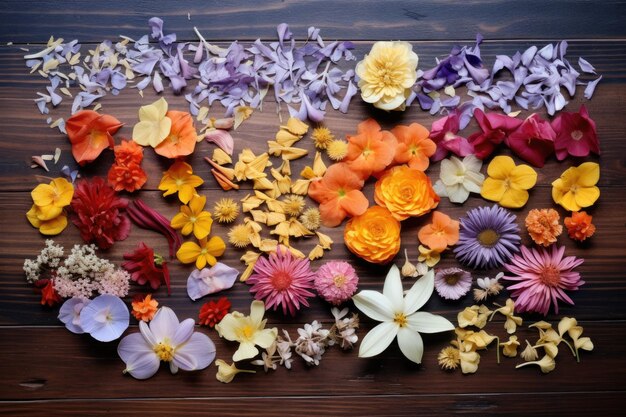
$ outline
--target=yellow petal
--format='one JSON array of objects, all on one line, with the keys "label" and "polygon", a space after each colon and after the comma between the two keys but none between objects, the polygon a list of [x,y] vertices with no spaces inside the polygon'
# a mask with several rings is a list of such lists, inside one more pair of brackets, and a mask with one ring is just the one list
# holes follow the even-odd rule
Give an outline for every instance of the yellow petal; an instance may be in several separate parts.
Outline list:
[{"label": "yellow petal", "polygon": [[600,169],[598,164],[593,162],[586,162],[577,167],[578,177],[578,184],[583,187],[590,187],[595,185],[599,180],[600,173]]},{"label": "yellow petal", "polygon": [[194,236],[198,239],[204,239],[210,234],[212,226],[213,221],[208,212],[202,212],[207,214],[197,218],[193,225],[193,230]]},{"label": "yellow petal", "polygon": [[515,164],[512,158],[508,156],[504,156],[496,156],[491,162],[488,167],[487,172],[490,177],[503,180],[507,178],[510,172],[515,168]]},{"label": "yellow petal", "polygon": [[534,169],[527,165],[521,164],[512,170],[509,175],[509,179],[511,183],[511,187],[514,188],[525,190],[532,188],[536,184],[537,178],[537,174]]},{"label": "yellow petal", "polygon": [[188,217],[185,213],[181,212],[178,212],[172,219],[170,223],[170,226],[175,229],[181,229],[189,222],[189,218]]},{"label": "yellow petal", "polygon": [[142,121],[157,121],[163,119],[166,115],[168,108],[168,104],[164,97],[161,97],[160,99],[148,105],[140,107],[139,112],[139,119]]},{"label": "yellow petal", "polygon": [[320,232],[315,232],[318,237],[319,244],[323,249],[330,250],[332,245],[333,241],[329,236],[324,234]]},{"label": "yellow petal", "polygon": [[133,128],[133,140],[140,145],[156,147],[167,137],[171,128],[171,119],[166,117],[159,121],[142,121],[136,124]]},{"label": "yellow petal", "polygon": [[38,208],[34,203],[26,214],[26,216],[28,220],[33,227],[38,228],[40,227],[41,222],[38,218],[38,212],[39,212]]},{"label": "yellow petal", "polygon": [[41,234],[50,236],[59,234],[66,228],[68,223],[67,217],[63,214],[52,219],[45,221],[41,222],[39,229]]},{"label": "yellow petal", "polygon": [[299,195],[307,195],[310,181],[308,180],[299,179],[297,180],[291,184],[291,193]]},{"label": "yellow petal", "polygon": [[199,256],[201,249],[199,245],[194,242],[184,242],[179,249],[176,254],[178,260],[183,263],[186,264],[194,262]]},{"label": "yellow petal", "polygon": [[56,194],[54,187],[48,184],[38,184],[31,192],[31,196],[34,203],[38,206],[42,207],[51,205],[54,201]]},{"label": "yellow petal", "polygon": [[225,243],[220,236],[213,236],[208,242],[206,246],[207,252],[216,257],[223,255],[226,247]]},{"label": "yellow petal", "polygon": [[232,158],[224,151],[220,148],[218,147],[214,149],[213,154],[211,159],[215,162],[220,165],[223,165],[232,163]]},{"label": "yellow petal", "polygon": [[600,191],[598,187],[593,186],[591,187],[582,187],[577,190],[575,194],[575,198],[576,204],[582,207],[587,207],[591,206],[596,202],[600,195]]},{"label": "yellow petal", "polygon": [[286,126],[281,126],[281,128],[285,128],[292,133],[296,135],[302,136],[308,132],[309,126],[297,118],[291,116],[288,121]]},{"label": "yellow petal", "polygon": [[203,269],[206,266],[207,260],[210,258],[206,255],[201,255],[196,258],[195,264],[197,269],[199,270]]},{"label": "yellow petal", "polygon": [[271,190],[273,189],[273,185],[271,181],[270,181],[266,178],[257,178],[253,180],[253,188],[256,190]]},{"label": "yellow petal", "polygon": [[[562,194],[557,202],[556,198],[555,201],[568,211],[579,211],[581,208],[579,204],[577,203],[576,198],[574,192],[569,191]],[[554,187],[553,189],[553,198],[554,196]]]},{"label": "yellow petal", "polygon": [[[281,128],[277,133],[275,137],[276,141],[274,142],[281,146],[288,147],[292,146],[295,143],[301,139],[301,136],[295,135],[288,131]],[[269,153],[272,153],[271,149]]]},{"label": "yellow petal", "polygon": [[507,189],[503,180],[495,179],[489,177],[484,180],[481,190],[481,196],[488,200],[497,202],[501,200],[503,196]]},{"label": "yellow petal", "polygon": [[239,106],[235,109],[234,114],[234,130],[235,130],[240,126],[242,122],[246,120],[251,116],[253,112],[253,108],[249,106]]},{"label": "yellow petal", "polygon": [[529,197],[528,191],[522,190],[518,190],[511,188],[505,192],[499,202],[502,207],[511,208],[518,208],[523,207],[526,203]]},{"label": "yellow petal", "polygon": [[202,211],[205,206],[206,202],[206,196],[195,195],[190,201],[189,204],[189,209],[190,207],[192,213],[196,215],[197,215]]},{"label": "yellow petal", "polygon": [[59,207],[64,207],[70,204],[73,196],[74,190],[73,185],[69,181],[64,178],[54,178],[51,184],[56,190],[57,198],[54,204]]}]

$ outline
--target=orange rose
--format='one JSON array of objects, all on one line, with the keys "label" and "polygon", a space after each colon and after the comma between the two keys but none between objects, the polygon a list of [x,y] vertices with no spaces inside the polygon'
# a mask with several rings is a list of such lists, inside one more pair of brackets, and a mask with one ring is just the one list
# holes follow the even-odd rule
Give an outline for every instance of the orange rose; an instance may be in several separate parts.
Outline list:
[{"label": "orange rose", "polygon": [[396,219],[401,221],[411,216],[417,217],[427,213],[436,207],[440,200],[439,196],[434,192],[430,179],[421,171],[404,166],[397,166],[385,172],[375,184],[375,201],[380,205],[387,208]]},{"label": "orange rose", "polygon": [[347,224],[344,231],[344,241],[349,250],[363,259],[369,262],[382,264],[391,260],[398,252],[400,248],[400,224],[386,208],[378,206],[372,206],[361,215],[353,217]]}]

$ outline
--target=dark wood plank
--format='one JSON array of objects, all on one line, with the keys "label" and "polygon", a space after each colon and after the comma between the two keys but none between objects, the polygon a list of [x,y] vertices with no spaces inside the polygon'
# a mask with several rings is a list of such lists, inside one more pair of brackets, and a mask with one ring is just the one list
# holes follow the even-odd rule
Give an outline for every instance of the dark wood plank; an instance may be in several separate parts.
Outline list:
[{"label": "dark wood plank", "polygon": [[[626,322],[581,322],[587,336],[591,337],[595,347],[594,352],[582,352],[579,364],[565,346],[561,346],[555,371],[543,376],[537,367],[514,368],[523,360],[503,357],[497,365],[495,347],[481,353],[481,362],[477,373],[472,375],[442,371],[437,364],[437,355],[450,339],[450,334],[424,335],[425,351],[422,365],[417,365],[405,359],[394,341],[384,355],[368,359],[358,359],[356,350],[346,352],[333,348],[328,350],[318,367],[308,367],[298,357],[289,371],[281,367],[273,373],[264,374],[260,367],[257,374],[239,374],[231,384],[222,384],[215,379],[216,367],[212,365],[204,371],[172,375],[164,365],[155,376],[141,382],[121,373],[125,365],[116,355],[117,342],[99,343],[85,335],[74,335],[62,328],[28,327],[0,328],[0,344],[4,359],[4,375],[0,383],[0,400],[81,399],[137,398],[182,398],[210,396],[216,398],[259,397],[324,396],[350,397],[356,395],[418,395],[492,393],[548,393],[587,392],[626,391],[626,383],[623,376],[626,359],[622,348],[615,348],[620,339],[615,336],[626,332]],[[217,338],[215,331],[199,330],[209,335],[217,346],[217,357],[229,361],[237,345]],[[520,340],[536,340],[536,329],[521,328],[516,332]],[[489,331],[504,337],[504,328],[491,322]],[[241,362],[238,367],[248,369],[253,367]],[[279,326],[293,333],[293,326]],[[362,338],[368,326],[358,332]]]},{"label": "dark wood plank", "polygon": [[[207,39],[220,40],[274,38],[276,25],[283,22],[289,23],[298,37],[304,37],[309,26],[314,25],[321,28],[326,39],[375,40],[404,39],[435,40],[446,39],[472,39],[478,31],[490,38],[498,39],[617,38],[626,35],[622,20],[626,12],[626,4],[621,1],[599,3],[585,0],[547,2],[536,0],[522,2],[509,0],[496,3],[487,1],[457,2],[395,0],[382,2],[375,0],[360,1],[354,0],[340,2],[327,0],[312,3],[304,0],[290,1],[267,0],[251,3],[244,0],[231,1],[226,4],[216,1],[198,3],[190,0],[168,3],[168,7],[146,0],[127,2],[117,0],[86,5],[78,0],[67,0],[60,4],[43,1],[29,1],[5,0],[0,7],[0,42],[43,42],[52,34],[69,39],[77,38],[82,42],[105,40],[120,34],[136,38],[149,32],[146,20],[157,15],[166,21],[166,33],[176,32],[179,39],[194,40],[193,26],[197,26]],[[111,26],[118,29],[112,34]]]},{"label": "dark wood plank", "polygon": [[179,415],[196,416],[208,412],[222,416],[259,416],[261,410],[268,410],[267,414],[278,413],[285,415],[306,415],[315,409],[315,415],[326,416],[349,415],[388,416],[414,416],[426,413],[432,417],[458,415],[485,415],[504,416],[532,414],[538,416],[573,415],[593,405],[593,411],[604,416],[621,416],[618,410],[622,404],[623,392],[586,393],[560,393],[557,398],[551,393],[496,394],[474,393],[466,395],[436,395],[370,396],[354,395],[346,397],[332,397],[312,396],[293,398],[278,397],[262,398],[241,398],[236,401],[222,398],[193,398],[181,400],[164,399],[136,400],[102,400],[11,402],[0,403],[0,414],[15,416],[62,415],[66,416],[105,415],[143,416],[147,414],[157,417]]}]

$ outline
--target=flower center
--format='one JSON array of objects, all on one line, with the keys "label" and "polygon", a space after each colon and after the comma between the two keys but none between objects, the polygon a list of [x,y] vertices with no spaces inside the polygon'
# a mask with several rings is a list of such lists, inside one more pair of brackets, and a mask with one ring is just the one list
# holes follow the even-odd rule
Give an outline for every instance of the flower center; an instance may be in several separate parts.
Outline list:
[{"label": "flower center", "polygon": [[401,197],[405,200],[411,200],[415,194],[412,186],[405,186],[400,189],[400,193]]},{"label": "flower center", "polygon": [[479,243],[483,246],[489,247],[493,247],[497,243],[499,239],[499,235],[492,229],[485,229],[478,234],[477,239]]},{"label": "flower center", "polygon": [[461,273],[454,273],[446,275],[444,279],[447,285],[453,286],[457,284],[461,277]]},{"label": "flower center", "polygon": [[409,153],[413,156],[417,156],[422,153],[421,150],[421,146],[411,145],[409,149]]},{"label": "flower center", "polygon": [[177,187],[181,187],[184,183],[183,179],[178,178],[178,179],[175,180],[175,183]]},{"label": "flower center", "polygon": [[405,327],[407,323],[407,318],[405,314],[403,313],[396,313],[394,316],[394,322],[396,323],[401,327]]},{"label": "flower center", "polygon": [[280,291],[287,289],[291,286],[292,280],[292,276],[286,271],[278,270],[273,273],[271,277],[271,283],[275,290]]},{"label": "flower center", "polygon": [[174,359],[174,348],[170,345],[168,341],[159,342],[154,348],[154,351],[160,359],[161,361],[170,362]]},{"label": "flower center", "polygon": [[176,144],[179,142],[179,138],[178,135],[173,134],[168,137],[168,138],[171,143],[175,145]]},{"label": "flower center", "polygon": [[362,154],[365,159],[366,159],[374,152],[368,147],[367,147],[363,149]]},{"label": "flower center", "polygon": [[346,281],[346,279],[345,275],[341,274],[334,276],[333,279],[334,285],[339,288],[342,288],[344,285]]},{"label": "flower center", "polygon": [[396,75],[391,62],[383,62],[379,63],[379,67],[377,73],[378,78],[383,87],[391,87],[396,85],[397,83],[395,79]]},{"label": "flower center", "polygon": [[560,279],[560,269],[559,269],[552,265],[546,265],[541,269],[539,276],[541,283],[547,286],[555,287],[559,285]]},{"label": "flower center", "polygon": [[252,337],[254,333],[254,329],[252,326],[248,325],[247,325],[243,327],[242,332],[243,336],[248,340]]},{"label": "flower center", "polygon": [[196,222],[197,218],[194,216],[190,216],[189,219],[190,222],[192,223]]},{"label": "flower center", "polygon": [[583,135],[582,131],[578,130],[574,130],[576,131],[571,132],[571,138],[576,141],[579,141],[583,136]]}]

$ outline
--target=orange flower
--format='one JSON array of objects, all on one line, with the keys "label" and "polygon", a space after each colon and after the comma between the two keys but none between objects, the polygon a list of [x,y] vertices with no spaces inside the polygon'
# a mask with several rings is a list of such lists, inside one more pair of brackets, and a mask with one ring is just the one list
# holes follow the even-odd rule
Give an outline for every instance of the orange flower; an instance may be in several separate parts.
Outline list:
[{"label": "orange flower", "polygon": [[193,124],[193,120],[190,114],[186,112],[176,111],[168,111],[166,117],[170,118],[172,122],[169,135],[155,148],[155,152],[160,155],[169,158],[176,158],[182,156],[186,156],[190,154],[194,151],[197,140],[197,134]]},{"label": "orange flower", "polygon": [[114,142],[112,135],[123,125],[120,121],[113,117],[108,115],[103,115],[91,110],[81,110],[66,120],[66,130],[70,141],[72,145],[72,153],[76,161],[81,165],[95,160],[106,147],[113,148]]},{"label": "orange flower", "polygon": [[595,233],[596,227],[592,223],[592,216],[588,215],[585,211],[573,212],[571,217],[567,217],[563,220],[568,231],[570,238],[581,242],[590,237]]},{"label": "orange flower", "polygon": [[562,227],[559,223],[560,218],[558,212],[553,209],[531,209],[525,220],[526,227],[532,239],[536,244],[546,246],[546,247],[557,241],[557,237],[562,233]]},{"label": "orange flower", "polygon": [[140,164],[143,159],[143,147],[139,145],[135,142],[131,140],[122,140],[120,145],[115,145],[114,150],[116,164],[121,165]]},{"label": "orange flower", "polygon": [[148,322],[153,318],[156,313],[158,305],[158,301],[153,299],[151,294],[147,294],[144,299],[140,296],[135,298],[132,302],[132,313],[135,318],[140,321]]},{"label": "orange flower", "polygon": [[147,182],[147,176],[144,170],[138,164],[122,165],[114,164],[108,172],[108,184],[117,192],[124,190],[128,192],[133,192],[141,188]]},{"label": "orange flower", "polygon": [[378,204],[387,208],[397,220],[403,220],[411,216],[417,217],[427,213],[436,207],[441,199],[434,191],[430,180],[423,172],[416,169],[412,169],[405,165],[401,165],[393,168],[385,172],[375,184],[375,200]]},{"label": "orange flower", "polygon": [[453,220],[445,214],[435,210],[432,217],[432,223],[424,226],[419,230],[418,235],[420,242],[437,252],[441,252],[449,246],[451,246],[457,243],[459,239],[459,229],[460,225],[458,221]]},{"label": "orange flower", "polygon": [[368,200],[360,190],[363,186],[364,180],[355,173],[344,163],[338,163],[330,166],[322,178],[323,179],[312,181],[309,186],[308,194],[312,199],[320,203],[320,213],[323,224],[328,227],[334,227],[340,224],[346,216],[356,216],[364,213],[369,204]]},{"label": "orange flower", "polygon": [[382,131],[380,125],[372,118],[358,124],[357,135],[347,137],[349,143],[347,153],[344,161],[348,163],[349,167],[360,175],[365,179],[373,174],[375,175],[383,171],[393,160],[397,143],[395,136],[390,131]]},{"label": "orange flower", "polygon": [[361,215],[353,218],[347,223],[344,232],[344,240],[346,245],[350,251],[368,262],[381,264],[390,261],[399,251],[401,242],[400,237],[400,222],[396,220],[386,208],[378,206],[372,206]]},{"label": "orange flower", "polygon": [[408,164],[409,168],[417,169],[424,172],[429,167],[429,157],[435,153],[436,149],[436,145],[429,137],[429,131],[423,126],[417,123],[413,123],[408,126],[401,125],[397,126],[391,130],[398,142],[394,158],[394,162],[400,164]]}]

